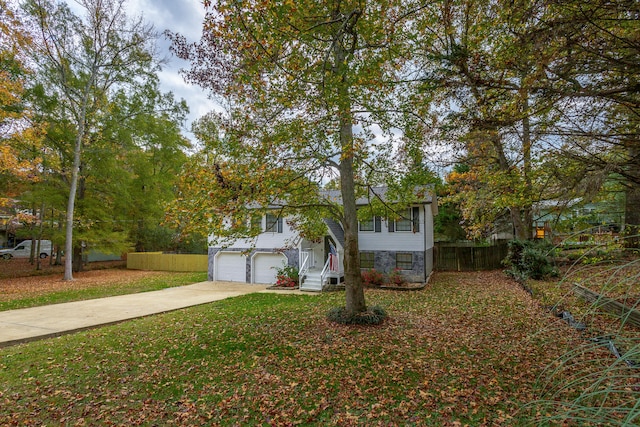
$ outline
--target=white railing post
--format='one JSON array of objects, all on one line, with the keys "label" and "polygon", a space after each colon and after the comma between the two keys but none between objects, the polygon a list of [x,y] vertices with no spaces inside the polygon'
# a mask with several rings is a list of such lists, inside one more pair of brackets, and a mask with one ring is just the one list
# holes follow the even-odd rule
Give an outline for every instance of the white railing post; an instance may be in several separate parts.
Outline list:
[{"label": "white railing post", "polygon": [[327,260],[324,265],[323,269],[321,273],[321,286],[324,287],[325,281],[328,274],[328,272],[330,264],[330,257],[328,257]]},{"label": "white railing post", "polygon": [[298,274],[299,274],[299,287],[301,287],[305,276],[308,270],[309,266],[309,258],[310,260],[309,252],[305,250],[301,250],[300,257],[300,266]]}]

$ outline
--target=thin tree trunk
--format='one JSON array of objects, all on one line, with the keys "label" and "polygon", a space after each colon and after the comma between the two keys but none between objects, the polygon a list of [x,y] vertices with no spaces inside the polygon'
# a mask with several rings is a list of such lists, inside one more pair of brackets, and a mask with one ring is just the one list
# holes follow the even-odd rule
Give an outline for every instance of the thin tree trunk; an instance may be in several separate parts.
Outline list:
[{"label": "thin tree trunk", "polygon": [[[640,185],[637,183],[640,182],[639,169],[636,167],[631,167],[631,177],[627,181],[627,186],[625,192],[625,247],[630,248],[640,248]],[[640,146],[636,140],[626,141],[628,153],[630,159],[640,159]]]},{"label": "thin tree trunk", "polygon": [[509,207],[512,224],[514,229],[514,237],[518,240],[525,240],[529,239],[529,233],[527,233],[527,229],[522,219],[520,207]]},{"label": "thin tree trunk", "polygon": [[[61,247],[61,245],[57,244],[56,247],[56,256],[55,265],[62,265],[62,261],[63,251]],[[61,212],[59,215],[58,224],[58,228],[59,232],[61,232],[63,227],[63,218]],[[52,218],[53,216],[53,211],[52,213]],[[52,225],[52,230],[53,228],[53,223]]]},{"label": "thin tree trunk", "polygon": [[532,206],[533,192],[531,164],[531,149],[532,145],[531,136],[530,122],[528,114],[528,94],[524,90],[523,101],[523,117],[522,121],[523,133],[522,137],[523,153],[523,171],[525,187],[525,203],[522,208],[523,228],[524,228],[523,232],[527,239],[532,239],[533,219]]},{"label": "thin tree trunk", "polygon": [[74,157],[68,202],[66,216],[65,257],[64,280],[73,280],[73,236],[74,216],[75,202],[81,158],[82,136],[84,132],[84,117],[83,117],[79,124],[78,135],[77,134],[74,150]]},{"label": "thin tree trunk", "polygon": [[83,250],[82,245],[78,245],[74,247],[73,260],[73,272],[77,273],[78,272],[82,272],[84,267],[83,262]]},{"label": "thin tree trunk", "polygon": [[74,158],[73,162],[69,196],[66,217],[65,257],[64,280],[73,280],[73,238],[74,216],[76,194],[78,186],[79,174],[81,162],[81,156],[83,141],[85,133],[85,125],[91,89],[96,75],[97,66],[95,63],[91,69],[91,73],[84,90],[82,101],[80,105],[80,110],[77,122],[77,132],[74,150]]},{"label": "thin tree trunk", "polygon": [[[35,255],[34,255],[36,248],[36,239],[34,226],[33,221],[30,225],[30,229],[31,243],[29,259],[29,262],[32,266],[35,262]],[[32,204],[32,208],[31,213],[32,213],[32,217],[35,221],[36,215],[36,210],[35,205]]]},{"label": "thin tree trunk", "polygon": [[38,234],[38,240],[36,254],[36,270],[40,270],[41,268],[41,261],[40,257],[41,249],[41,244],[43,235],[44,223],[44,214],[45,206],[43,201],[40,208],[40,226]]}]

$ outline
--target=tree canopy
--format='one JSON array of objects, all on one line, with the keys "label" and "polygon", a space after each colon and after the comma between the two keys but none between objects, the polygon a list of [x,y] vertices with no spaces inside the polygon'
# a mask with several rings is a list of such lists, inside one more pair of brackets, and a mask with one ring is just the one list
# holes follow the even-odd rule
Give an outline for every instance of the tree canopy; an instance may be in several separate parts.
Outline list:
[{"label": "tree canopy", "polygon": [[[185,72],[187,80],[207,88],[224,103],[225,110],[201,121],[197,134],[207,144],[193,171],[185,176],[183,190],[175,211],[184,213],[178,221],[209,224],[214,234],[224,235],[223,225],[231,218],[241,232],[246,232],[247,207],[276,208],[298,215],[302,229],[317,230],[319,217],[326,215],[340,222],[345,230],[345,282],[347,286],[347,310],[354,313],[366,310],[360,274],[357,229],[356,197],[369,194],[370,185],[397,183],[403,160],[398,154],[398,146],[406,146],[398,137],[400,129],[418,122],[414,111],[407,107],[407,82],[403,78],[409,45],[404,44],[406,2],[321,1],[289,2],[248,0],[206,3],[209,10],[200,42],[190,45],[182,36],[173,34],[175,53],[191,62],[191,68]],[[339,182],[340,201],[323,198],[318,190],[331,178]]]},{"label": "tree canopy", "polygon": [[[127,173],[113,174],[114,169],[122,169],[119,164],[127,141],[127,125],[135,125],[132,118],[141,114],[154,115],[156,106],[143,105],[141,101],[159,105],[163,102],[178,115],[166,115],[165,125],[180,118],[186,106],[174,105],[173,99],[157,100],[157,79],[155,75],[159,65],[153,43],[157,35],[152,27],[140,18],[130,19],[124,13],[124,0],[84,0],[80,3],[87,15],[79,18],[63,3],[55,4],[47,0],[29,0],[24,7],[38,31],[33,59],[37,65],[40,85],[43,119],[47,116],[55,121],[55,142],[67,196],[65,236],[65,280],[72,279],[73,253],[79,268],[81,240],[73,238],[73,228],[78,228],[85,239],[87,235],[81,231],[93,230],[93,240],[101,240],[106,247],[125,249],[126,233],[120,223],[122,208],[113,210],[123,199],[118,189],[125,188]],[[100,233],[95,223],[109,224]],[[183,141],[174,143],[176,147],[185,146]],[[79,217],[75,217],[77,208]]]}]

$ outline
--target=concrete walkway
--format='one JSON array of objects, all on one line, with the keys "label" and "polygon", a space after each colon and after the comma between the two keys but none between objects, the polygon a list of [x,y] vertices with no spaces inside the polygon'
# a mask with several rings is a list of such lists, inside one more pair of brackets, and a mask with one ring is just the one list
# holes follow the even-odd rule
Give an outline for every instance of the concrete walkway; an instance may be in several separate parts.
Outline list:
[{"label": "concrete walkway", "polygon": [[64,334],[94,327],[198,305],[255,292],[270,292],[290,294],[302,292],[291,290],[267,290],[265,285],[224,282],[202,282],[191,285],[169,288],[162,290],[73,302],[0,312],[0,347]]}]

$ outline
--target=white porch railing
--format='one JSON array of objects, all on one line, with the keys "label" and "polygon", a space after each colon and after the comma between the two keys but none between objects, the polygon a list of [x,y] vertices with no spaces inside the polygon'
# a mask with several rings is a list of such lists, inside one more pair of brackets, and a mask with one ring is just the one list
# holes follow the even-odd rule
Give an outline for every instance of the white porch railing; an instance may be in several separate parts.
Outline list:
[{"label": "white porch railing", "polygon": [[302,283],[309,269],[309,267],[313,260],[313,251],[309,250],[302,250],[300,254],[299,282],[299,286],[302,286]]},{"label": "white porch railing", "polygon": [[332,273],[337,273],[338,278],[342,269],[340,261],[340,253],[338,250],[336,253],[336,259],[338,270],[334,272],[330,270],[331,256],[328,256],[322,271],[321,274],[321,284],[323,288],[327,281]]},{"label": "white porch railing", "polygon": [[326,262],[321,273],[321,286],[324,287],[325,281],[326,281],[329,269],[330,262],[330,258],[328,257]]}]

